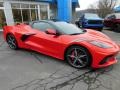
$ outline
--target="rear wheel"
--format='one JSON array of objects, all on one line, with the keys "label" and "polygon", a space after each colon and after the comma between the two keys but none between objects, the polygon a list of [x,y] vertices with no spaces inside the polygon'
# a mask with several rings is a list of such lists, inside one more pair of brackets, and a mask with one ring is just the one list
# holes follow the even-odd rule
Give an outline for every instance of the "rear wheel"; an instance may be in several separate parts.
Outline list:
[{"label": "rear wheel", "polygon": [[116,32],[120,32],[120,24],[113,24],[113,27],[112,25],[111,29]]},{"label": "rear wheel", "polygon": [[79,68],[84,68],[90,65],[91,63],[91,59],[90,54],[86,48],[79,46],[74,46],[70,47],[67,51],[65,55],[65,58],[70,65],[76,68],[81,69]]},{"label": "rear wheel", "polygon": [[9,34],[8,34],[6,38],[8,44],[10,48],[15,50],[19,48],[18,47],[17,41],[14,36],[15,35]]},{"label": "rear wheel", "polygon": [[117,32],[120,32],[120,24],[116,24],[116,28],[115,28]]}]

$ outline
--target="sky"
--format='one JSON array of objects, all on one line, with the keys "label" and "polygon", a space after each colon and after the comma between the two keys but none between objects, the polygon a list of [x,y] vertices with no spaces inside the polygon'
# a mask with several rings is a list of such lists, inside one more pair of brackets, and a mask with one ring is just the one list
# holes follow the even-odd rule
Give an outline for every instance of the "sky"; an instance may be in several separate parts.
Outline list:
[{"label": "sky", "polygon": [[78,10],[83,10],[88,8],[89,6],[89,5],[93,4],[99,0],[78,0],[80,5],[80,8],[75,9]]}]

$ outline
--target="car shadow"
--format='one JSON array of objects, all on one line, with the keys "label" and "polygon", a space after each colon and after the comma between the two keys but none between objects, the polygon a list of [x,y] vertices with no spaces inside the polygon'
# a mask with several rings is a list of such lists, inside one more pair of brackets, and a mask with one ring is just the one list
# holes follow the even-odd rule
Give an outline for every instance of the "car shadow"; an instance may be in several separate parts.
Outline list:
[{"label": "car shadow", "polygon": [[[39,52],[31,50],[25,49],[19,49],[19,51],[23,52],[30,53],[30,55],[32,55],[35,59],[41,63],[48,62],[54,62],[62,64],[66,66],[66,67],[70,67],[74,69],[78,69],[76,68],[75,68],[69,65],[66,60],[61,60],[57,58],[43,54]],[[95,68],[91,68],[90,66],[88,67],[79,69],[82,70],[97,70]]]}]

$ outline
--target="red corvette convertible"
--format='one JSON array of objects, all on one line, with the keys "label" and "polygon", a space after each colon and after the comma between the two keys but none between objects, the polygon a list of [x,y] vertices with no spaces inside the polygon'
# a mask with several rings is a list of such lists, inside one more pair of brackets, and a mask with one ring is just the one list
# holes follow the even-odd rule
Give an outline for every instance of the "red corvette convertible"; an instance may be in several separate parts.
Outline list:
[{"label": "red corvette convertible", "polygon": [[108,66],[116,63],[117,61],[115,57],[118,54],[119,50],[119,46],[115,43],[108,37],[102,33],[97,31],[89,30],[83,30],[76,27],[75,25],[64,22],[57,21],[57,22],[50,21],[44,20],[40,20],[42,21],[36,21],[30,22],[27,24],[23,24],[12,26],[6,26],[2,29],[4,29],[4,37],[10,48],[15,50],[19,48],[23,48],[32,50],[51,56],[57,58],[61,60],[65,60],[72,66],[76,68],[83,68],[89,66],[93,67],[94,68],[99,68]]}]

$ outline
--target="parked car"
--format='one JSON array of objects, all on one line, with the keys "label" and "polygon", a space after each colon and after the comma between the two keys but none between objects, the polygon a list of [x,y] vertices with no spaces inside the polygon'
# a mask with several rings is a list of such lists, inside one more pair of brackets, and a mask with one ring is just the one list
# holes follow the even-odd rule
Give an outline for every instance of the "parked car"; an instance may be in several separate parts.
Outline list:
[{"label": "parked car", "polygon": [[78,21],[75,22],[75,23],[78,27],[87,28],[91,28],[96,29],[100,31],[102,31],[103,27],[103,19],[98,16],[97,14],[91,13],[86,13],[84,14],[80,17]]},{"label": "parked car", "polygon": [[107,15],[104,20],[104,24],[106,27],[110,27],[112,30],[120,32],[120,13],[113,13],[108,15]]},{"label": "parked car", "polygon": [[81,68],[85,67],[90,66],[94,68],[99,68],[104,67],[117,63],[117,61],[115,57],[119,51],[119,46],[108,37],[102,33],[97,31],[91,30],[84,30],[79,28],[75,25],[69,23],[63,22],[55,22],[48,20],[49,21],[43,20],[45,21],[33,21],[28,24],[30,25],[23,24],[12,26],[6,26],[2,29],[4,29],[3,34],[4,32],[4,38],[5,40],[8,44],[10,48],[15,50],[19,48],[23,48],[36,51],[42,53],[59,59],[60,60],[65,60],[72,66],[76,68]]}]

